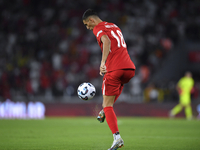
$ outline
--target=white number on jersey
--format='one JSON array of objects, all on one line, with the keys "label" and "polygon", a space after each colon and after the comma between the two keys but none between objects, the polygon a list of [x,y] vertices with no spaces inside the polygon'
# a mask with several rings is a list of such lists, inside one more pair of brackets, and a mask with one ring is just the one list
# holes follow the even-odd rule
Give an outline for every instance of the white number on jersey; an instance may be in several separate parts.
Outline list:
[{"label": "white number on jersey", "polygon": [[116,33],[112,30],[111,29],[111,33],[113,37],[117,40],[118,46],[119,47],[121,47],[121,45],[125,48],[126,48],[126,44],[123,37],[122,32],[121,34],[120,30],[116,30],[117,34],[114,34]]}]

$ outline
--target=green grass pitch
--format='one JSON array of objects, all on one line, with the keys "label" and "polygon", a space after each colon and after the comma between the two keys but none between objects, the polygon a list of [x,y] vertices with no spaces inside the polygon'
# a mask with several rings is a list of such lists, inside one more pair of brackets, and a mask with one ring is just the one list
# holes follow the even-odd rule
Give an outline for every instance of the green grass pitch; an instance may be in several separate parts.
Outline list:
[{"label": "green grass pitch", "polygon": [[[68,117],[66,118],[47,118],[43,120],[0,120],[0,150],[107,150],[111,145],[113,141],[112,134],[108,127],[106,122],[100,123],[93,117],[76,117],[72,118]],[[125,146],[119,150],[200,150],[200,121],[196,120],[188,121],[184,119],[172,119],[174,120],[159,118],[146,118],[124,117],[118,117],[119,130],[123,139],[124,138]]]}]

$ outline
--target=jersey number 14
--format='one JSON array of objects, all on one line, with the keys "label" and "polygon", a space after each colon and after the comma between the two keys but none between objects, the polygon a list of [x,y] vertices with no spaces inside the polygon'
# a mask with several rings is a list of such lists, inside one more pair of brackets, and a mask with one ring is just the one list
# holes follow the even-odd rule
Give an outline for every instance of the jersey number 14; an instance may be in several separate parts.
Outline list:
[{"label": "jersey number 14", "polygon": [[121,46],[125,48],[126,48],[126,44],[124,40],[123,36],[120,30],[116,30],[117,34],[112,30],[111,31],[111,35],[117,40],[118,46],[118,47],[122,47]]}]

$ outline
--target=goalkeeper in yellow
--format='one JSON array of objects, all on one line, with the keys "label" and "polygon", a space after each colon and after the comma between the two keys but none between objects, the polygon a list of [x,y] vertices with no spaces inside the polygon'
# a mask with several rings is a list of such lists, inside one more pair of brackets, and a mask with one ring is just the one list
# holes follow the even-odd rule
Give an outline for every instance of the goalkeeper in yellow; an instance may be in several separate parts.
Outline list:
[{"label": "goalkeeper in yellow", "polygon": [[181,78],[177,84],[176,88],[179,94],[179,104],[174,107],[170,112],[170,117],[173,117],[180,112],[183,108],[184,106],[185,110],[185,113],[186,117],[188,120],[192,119],[192,115],[191,98],[191,91],[194,85],[194,81],[192,77],[192,73],[190,72],[186,72],[184,77]]}]

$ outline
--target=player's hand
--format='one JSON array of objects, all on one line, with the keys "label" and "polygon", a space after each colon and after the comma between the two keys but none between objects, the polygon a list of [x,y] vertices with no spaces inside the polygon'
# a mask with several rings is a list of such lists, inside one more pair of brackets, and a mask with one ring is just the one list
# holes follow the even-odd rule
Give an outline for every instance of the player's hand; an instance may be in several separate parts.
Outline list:
[{"label": "player's hand", "polygon": [[100,66],[100,75],[102,76],[107,72],[106,67],[104,62],[102,62]]}]

